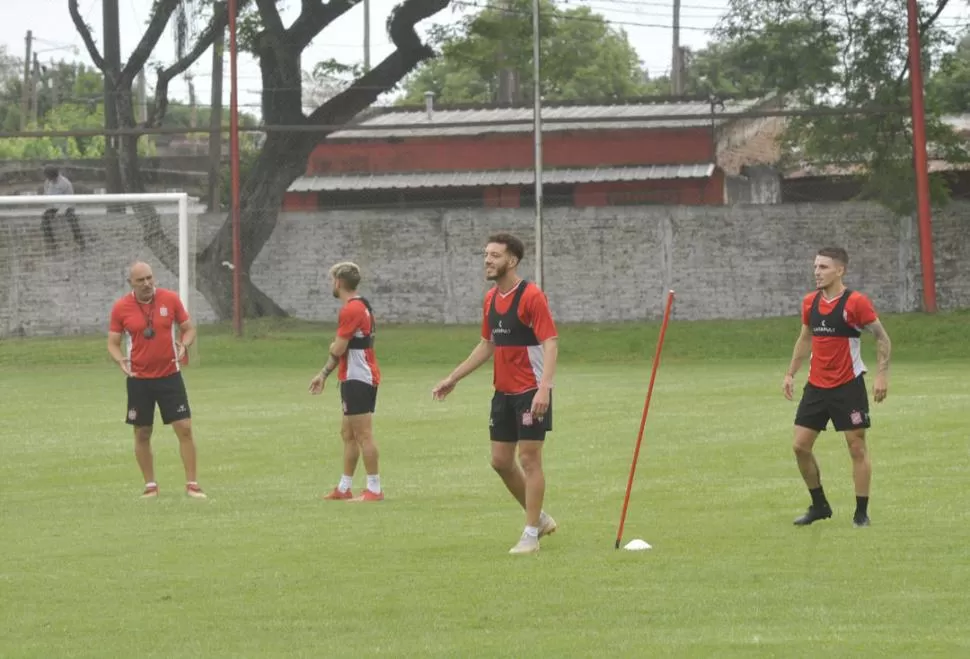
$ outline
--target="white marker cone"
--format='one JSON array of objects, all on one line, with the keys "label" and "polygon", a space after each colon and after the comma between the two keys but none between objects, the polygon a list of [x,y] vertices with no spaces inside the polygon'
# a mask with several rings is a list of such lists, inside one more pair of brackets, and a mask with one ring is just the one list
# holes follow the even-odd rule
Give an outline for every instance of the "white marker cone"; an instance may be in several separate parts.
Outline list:
[{"label": "white marker cone", "polygon": [[641,539],[632,540],[624,546],[624,549],[632,551],[644,550],[651,549],[651,545]]}]

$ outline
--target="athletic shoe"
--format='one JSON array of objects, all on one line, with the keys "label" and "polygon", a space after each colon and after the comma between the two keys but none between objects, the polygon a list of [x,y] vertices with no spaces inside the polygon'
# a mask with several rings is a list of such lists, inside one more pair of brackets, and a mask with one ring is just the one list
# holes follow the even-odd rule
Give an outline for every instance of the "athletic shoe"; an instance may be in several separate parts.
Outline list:
[{"label": "athletic shoe", "polygon": [[341,492],[336,486],[332,491],[320,497],[325,500],[349,500],[353,498],[352,490],[348,490],[345,492]]},{"label": "athletic shoe", "polygon": [[206,495],[203,491],[198,484],[193,483],[186,485],[186,493],[189,497],[197,499],[207,499]]},{"label": "athletic shoe", "polygon": [[531,536],[525,533],[523,533],[517,544],[509,550],[509,554],[524,554],[537,553],[540,549],[538,537]]},{"label": "athletic shoe", "polygon": [[375,493],[368,489],[365,489],[359,496],[352,499],[351,500],[355,502],[376,502],[385,500],[383,491],[379,493]]},{"label": "athletic shoe", "polygon": [[855,517],[853,520],[853,526],[856,528],[870,527],[870,520],[867,514],[866,516],[862,517]]},{"label": "athletic shoe", "polygon": [[158,497],[159,493],[158,487],[156,483],[156,485],[146,485],[142,494],[141,498],[145,499],[150,498],[154,498]]},{"label": "athletic shoe", "polygon": [[539,532],[538,537],[541,538],[545,536],[553,534],[557,530],[558,526],[554,519],[550,516],[544,513],[540,519]]},{"label": "athletic shoe", "polygon": [[800,517],[794,520],[793,524],[800,526],[809,525],[816,521],[832,517],[832,511],[829,505],[819,507],[813,505],[808,508],[806,513]]}]

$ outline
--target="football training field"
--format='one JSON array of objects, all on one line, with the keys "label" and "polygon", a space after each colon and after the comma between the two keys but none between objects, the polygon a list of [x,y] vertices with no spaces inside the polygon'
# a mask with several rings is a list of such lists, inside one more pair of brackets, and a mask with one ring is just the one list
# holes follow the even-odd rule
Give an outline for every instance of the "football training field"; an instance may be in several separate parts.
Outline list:
[{"label": "football training field", "polygon": [[[154,447],[161,497],[144,502],[125,416],[124,378],[106,356],[104,336],[0,341],[0,652],[2,657],[566,657],[954,657],[970,655],[970,507],[967,500],[970,435],[970,314],[882,316],[895,347],[888,400],[872,409],[871,451],[874,466],[870,529],[852,528],[854,496],[848,455],[841,435],[825,432],[816,447],[824,484],[836,516],[803,529],[791,523],[810,503],[790,450],[794,403],[782,398],[780,385],[798,329],[798,319],[670,324],[623,536],[651,543],[648,552],[613,550],[658,330],[653,324],[562,327],[552,433],[545,450],[546,508],[561,525],[534,556],[508,556],[523,527],[523,515],[488,465],[487,415],[492,365],[465,379],[444,403],[431,401],[430,389],[467,355],[477,339],[476,328],[381,327],[376,346],[384,377],[375,424],[386,502],[371,504],[321,501],[340,475],[339,400],[333,380],[320,398],[307,394],[308,381],[323,363],[334,326],[250,322],[245,339],[234,339],[224,327],[201,327],[197,354],[185,372],[199,448],[199,477],[208,501],[187,499],[174,435],[157,420]],[[875,367],[872,337],[864,336],[866,362]],[[361,465],[353,489],[364,486]]]}]

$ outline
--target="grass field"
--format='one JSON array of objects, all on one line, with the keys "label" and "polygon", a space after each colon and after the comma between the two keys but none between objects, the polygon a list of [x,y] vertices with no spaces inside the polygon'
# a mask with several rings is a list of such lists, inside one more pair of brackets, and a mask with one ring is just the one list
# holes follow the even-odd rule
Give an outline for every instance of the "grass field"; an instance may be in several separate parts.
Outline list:
[{"label": "grass field", "polygon": [[[824,482],[836,517],[800,530],[790,523],[809,503],[789,448],[794,404],[781,397],[780,384],[798,328],[796,319],[671,324],[654,394],[624,536],[650,541],[653,550],[627,553],[613,547],[658,329],[656,324],[563,327],[553,432],[546,443],[547,509],[561,525],[536,556],[508,556],[524,517],[488,465],[487,416],[491,366],[466,379],[444,404],[431,401],[431,389],[477,341],[475,327],[384,327],[377,345],[384,375],[375,423],[387,501],[363,505],[318,500],[340,475],[339,406],[335,390],[311,398],[306,384],[323,359],[334,327],[294,323],[249,323],[247,337],[234,340],[225,327],[201,327],[199,351],[186,375],[200,450],[200,480],[210,500],[191,501],[182,494],[182,473],[171,429],[158,426],[154,443],[161,499],[143,502],[124,412],[124,380],[106,357],[103,337],[0,341],[0,656],[5,657],[805,657],[958,657],[970,654],[970,513],[967,504],[970,313],[883,317],[895,345],[889,399],[874,409],[872,528],[852,529],[853,494],[849,461],[841,436],[826,432],[817,446]],[[874,364],[870,337],[864,355]]]}]

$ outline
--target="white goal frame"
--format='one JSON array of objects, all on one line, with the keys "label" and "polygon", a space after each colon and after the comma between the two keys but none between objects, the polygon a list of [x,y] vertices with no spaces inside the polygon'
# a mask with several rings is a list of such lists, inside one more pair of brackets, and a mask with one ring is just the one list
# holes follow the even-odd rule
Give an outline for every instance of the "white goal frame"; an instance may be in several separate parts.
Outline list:
[{"label": "white goal frame", "polygon": [[178,253],[178,294],[187,312],[191,317],[190,301],[191,295],[190,284],[188,192],[167,192],[163,193],[76,194],[72,195],[22,195],[0,196],[0,207],[35,206],[58,206],[76,204],[80,207],[99,204],[110,205],[129,205],[141,203],[177,203],[178,223],[177,249]]}]

